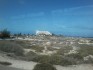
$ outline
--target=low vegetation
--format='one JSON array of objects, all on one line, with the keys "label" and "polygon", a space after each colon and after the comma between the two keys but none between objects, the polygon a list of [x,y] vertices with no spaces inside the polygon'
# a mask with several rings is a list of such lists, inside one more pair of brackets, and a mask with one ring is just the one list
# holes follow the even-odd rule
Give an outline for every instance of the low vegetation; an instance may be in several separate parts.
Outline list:
[{"label": "low vegetation", "polygon": [[74,64],[80,64],[84,62],[83,57],[84,56],[82,56],[77,53],[71,53],[73,54],[69,54],[65,56],[65,58],[70,59],[68,60],[72,62],[72,66]]},{"label": "low vegetation", "polygon": [[30,49],[32,49],[36,51],[37,52],[44,52],[41,50],[44,50],[44,47],[41,47],[36,45],[34,46],[30,46]]},{"label": "low vegetation", "polygon": [[0,31],[0,38],[5,39],[6,38],[10,38],[10,31],[6,30],[8,29],[3,29],[5,30]]},{"label": "low vegetation", "polygon": [[22,56],[24,53],[24,51],[22,47],[18,44],[17,44],[14,42],[2,40],[1,42],[0,40],[0,51],[6,52],[9,53],[14,53],[15,55]]},{"label": "low vegetation", "polygon": [[93,64],[93,58],[89,57],[88,60],[84,61],[84,63],[89,64]]},{"label": "low vegetation", "polygon": [[40,63],[42,64],[37,64],[34,68],[33,70],[57,70],[53,65],[44,63]]},{"label": "low vegetation", "polygon": [[19,44],[21,46],[26,49],[30,49],[30,48],[29,44],[30,45],[29,41],[28,41],[16,40],[15,43]]},{"label": "low vegetation", "polygon": [[12,65],[12,63],[8,62],[0,61],[0,64],[3,65]]},{"label": "low vegetation", "polygon": [[93,46],[84,44],[78,46],[81,48],[78,50],[80,56],[81,55],[83,57],[90,55],[93,55]]},{"label": "low vegetation", "polygon": [[78,60],[83,60],[83,56],[82,56],[78,53],[71,53],[73,54],[68,54],[67,57]]},{"label": "low vegetation", "polygon": [[48,48],[47,46],[47,50],[52,51],[57,50],[59,49],[54,48],[49,46]]},{"label": "low vegetation", "polygon": [[68,53],[71,49],[72,51],[72,47],[70,46],[64,46],[60,48],[57,52],[57,54],[62,55],[64,55],[64,53]]},{"label": "low vegetation", "polygon": [[[24,60],[37,62],[42,64],[43,63],[49,64],[52,65],[63,65],[61,66],[74,65],[84,63],[92,63],[93,65],[93,58],[89,58],[89,59],[85,61],[84,58],[85,57],[91,55],[93,55],[93,46],[91,45],[83,44],[79,44],[75,45],[80,49],[75,50],[78,52],[76,53],[69,53],[72,49],[73,51],[73,47],[71,46],[65,46],[65,45],[61,47],[58,49],[57,49],[52,46],[53,47],[48,46],[47,49],[48,51],[45,52],[51,51],[55,51],[58,53],[48,54],[46,52],[47,55],[42,54],[44,49],[44,46],[43,48],[41,44],[41,46],[37,44],[36,45],[32,45],[33,42],[31,41],[26,41],[28,40],[22,41],[24,40],[20,41],[22,40],[13,40],[15,41],[7,40],[1,40],[0,43],[0,51],[6,52],[8,56],[12,56],[17,57]],[[27,49],[26,50],[26,51],[23,50]],[[2,61],[1,63],[3,64]]]},{"label": "low vegetation", "polygon": [[[30,52],[29,56],[26,56],[28,60],[41,63],[48,63],[54,65],[61,65],[63,66],[72,65],[76,63],[71,61],[67,59],[66,59],[63,57],[59,55],[49,55],[51,56],[47,55],[38,55],[34,53],[32,53]],[[31,55],[33,56],[30,56]]]},{"label": "low vegetation", "polygon": [[28,61],[31,61],[38,57],[39,56],[35,53],[31,51],[26,54],[25,55],[26,58],[24,58]]}]

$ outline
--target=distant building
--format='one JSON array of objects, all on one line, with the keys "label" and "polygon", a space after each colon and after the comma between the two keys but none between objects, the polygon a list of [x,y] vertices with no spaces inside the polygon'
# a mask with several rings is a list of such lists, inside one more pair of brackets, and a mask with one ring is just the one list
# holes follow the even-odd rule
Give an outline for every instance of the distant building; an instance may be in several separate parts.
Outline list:
[{"label": "distant building", "polygon": [[47,35],[51,35],[53,34],[47,31],[41,31],[37,30],[36,33],[36,35],[42,35],[43,36]]}]

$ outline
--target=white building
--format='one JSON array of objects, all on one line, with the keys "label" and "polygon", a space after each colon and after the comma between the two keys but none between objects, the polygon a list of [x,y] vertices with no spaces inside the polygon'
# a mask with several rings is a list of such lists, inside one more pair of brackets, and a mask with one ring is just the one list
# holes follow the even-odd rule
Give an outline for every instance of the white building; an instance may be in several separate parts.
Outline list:
[{"label": "white building", "polygon": [[51,35],[53,34],[47,31],[41,31],[37,30],[36,33],[36,35]]}]

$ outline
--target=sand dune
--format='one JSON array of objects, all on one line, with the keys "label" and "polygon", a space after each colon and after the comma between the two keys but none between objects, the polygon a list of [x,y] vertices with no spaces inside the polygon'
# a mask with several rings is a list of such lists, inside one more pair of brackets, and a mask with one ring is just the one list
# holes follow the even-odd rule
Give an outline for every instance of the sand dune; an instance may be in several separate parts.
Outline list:
[{"label": "sand dune", "polygon": [[[12,58],[10,58],[6,56],[1,56],[0,54],[0,61],[4,61],[11,62],[13,64],[9,66],[4,66],[0,65],[0,70],[33,70],[34,66],[38,63],[32,62],[31,61],[29,62],[21,60],[16,60]],[[80,64],[82,65],[70,66],[66,66],[68,67],[56,65],[54,66],[58,69],[56,70],[93,70],[93,65],[89,64]]]},{"label": "sand dune", "polygon": [[36,64],[35,62],[30,62],[32,61],[29,62],[21,60],[15,60],[15,59],[4,56],[0,56],[0,61],[4,61],[12,63],[13,64],[8,67],[10,67],[23,69],[28,70],[32,70]]},{"label": "sand dune", "polygon": [[57,69],[58,70],[93,70],[93,65],[89,64],[81,64],[81,65],[69,66],[66,67],[57,65],[55,66]]},{"label": "sand dune", "polygon": [[24,70],[22,69],[15,68],[4,66],[0,65],[0,70]]}]

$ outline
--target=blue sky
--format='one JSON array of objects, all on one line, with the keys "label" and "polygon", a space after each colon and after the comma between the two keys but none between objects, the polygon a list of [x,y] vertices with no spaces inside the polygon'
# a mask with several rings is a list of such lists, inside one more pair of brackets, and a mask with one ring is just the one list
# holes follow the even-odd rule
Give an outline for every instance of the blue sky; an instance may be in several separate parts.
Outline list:
[{"label": "blue sky", "polygon": [[93,37],[93,0],[0,0],[0,30],[6,28],[12,32],[15,33],[19,32],[26,33],[31,33],[36,31],[37,30],[45,30],[56,33],[66,35],[80,36],[84,36]]}]

